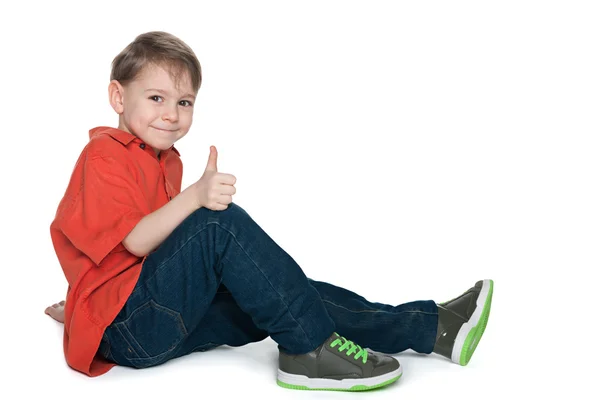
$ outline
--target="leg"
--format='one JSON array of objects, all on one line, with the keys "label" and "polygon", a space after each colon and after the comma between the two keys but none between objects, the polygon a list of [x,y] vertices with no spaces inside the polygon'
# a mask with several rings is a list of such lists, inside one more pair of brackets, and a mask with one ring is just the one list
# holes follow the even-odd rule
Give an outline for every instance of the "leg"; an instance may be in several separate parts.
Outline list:
[{"label": "leg", "polygon": [[[400,352],[409,348],[422,353],[430,353],[432,345],[431,336],[433,325],[438,323],[436,318],[432,318],[431,301],[416,301],[395,306],[369,302],[363,297],[346,289],[327,283],[309,279],[310,283],[317,289],[340,334],[355,339],[360,343],[376,351],[392,354]],[[239,346],[262,340],[269,335],[252,323],[251,317],[240,309],[225,286],[221,285],[214,300],[199,327],[187,337],[180,351],[182,355],[200,349],[205,350],[221,345]],[[46,313],[59,322],[64,322],[64,301],[47,308]],[[437,314],[438,309],[437,305],[432,312]],[[382,334],[382,324],[384,331],[388,334]],[[224,333],[216,336],[215,332]]]},{"label": "leg", "polygon": [[[336,331],[341,335],[351,339],[361,345],[383,353],[393,354],[409,349],[422,353],[431,353],[435,342],[438,317],[436,304],[432,301],[416,301],[396,306],[370,302],[352,291],[327,283],[308,279],[312,286],[316,288],[336,326]],[[269,335],[253,323],[252,318],[239,307],[225,286],[221,285],[217,294],[204,318],[195,331],[190,333],[181,351],[181,356],[199,349],[203,351],[222,345],[239,346],[265,339]]]},{"label": "leg", "polygon": [[190,332],[183,342],[178,352],[177,356],[182,356],[197,351],[205,351],[222,345],[226,345],[234,347],[242,346],[251,343],[261,341],[268,337],[268,332],[257,327],[251,316],[243,311],[235,301],[230,291],[222,284],[206,313],[196,328]]},{"label": "leg", "polygon": [[370,302],[355,293],[328,283],[309,280],[319,293],[337,327],[337,331],[343,335],[352,338],[368,348],[385,353],[396,353],[410,348],[419,353],[437,353],[463,366],[468,364],[486,328],[490,312],[494,285],[493,280],[485,279],[479,281],[471,288],[452,300],[438,304],[433,301],[415,301],[395,306]]},{"label": "leg", "polygon": [[159,364],[178,355],[186,337],[200,326],[210,307],[221,283],[227,287],[235,301],[259,329],[268,333],[281,347],[291,354],[307,353],[322,344],[335,330],[334,322],[329,316],[318,292],[310,283],[297,263],[271,239],[241,207],[231,202],[227,210],[217,211],[201,208],[192,214],[145,260],[138,283],[123,309],[105,334],[105,341],[110,344],[111,357],[121,364],[143,367]]},{"label": "leg", "polygon": [[336,325],[336,329],[338,333],[376,351],[391,354],[403,351],[409,348],[420,353],[432,353],[435,344],[438,319],[437,305],[433,300],[421,301],[415,301],[395,306],[380,303],[370,302],[352,291],[324,282],[309,280],[312,285],[317,289],[329,313]]}]

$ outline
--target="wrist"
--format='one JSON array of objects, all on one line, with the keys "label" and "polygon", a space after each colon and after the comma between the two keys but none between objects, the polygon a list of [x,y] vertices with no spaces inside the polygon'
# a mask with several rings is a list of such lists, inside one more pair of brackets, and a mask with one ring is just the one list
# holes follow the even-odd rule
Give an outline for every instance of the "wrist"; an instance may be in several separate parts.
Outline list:
[{"label": "wrist", "polygon": [[186,204],[190,207],[192,212],[200,208],[204,207],[204,205],[201,201],[199,195],[200,191],[199,187],[198,182],[196,182],[187,188],[180,194],[184,195]]}]

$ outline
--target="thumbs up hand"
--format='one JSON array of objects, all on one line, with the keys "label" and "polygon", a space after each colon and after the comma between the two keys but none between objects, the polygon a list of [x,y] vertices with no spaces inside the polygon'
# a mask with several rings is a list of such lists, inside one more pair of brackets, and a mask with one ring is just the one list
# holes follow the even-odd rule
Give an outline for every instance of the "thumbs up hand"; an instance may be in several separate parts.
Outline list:
[{"label": "thumbs up hand", "polygon": [[197,197],[200,207],[204,207],[216,211],[225,210],[232,201],[232,195],[236,193],[235,187],[236,179],[234,175],[223,173],[219,173],[217,167],[217,157],[218,155],[216,147],[210,146],[210,154],[204,174],[194,185],[196,189]]}]

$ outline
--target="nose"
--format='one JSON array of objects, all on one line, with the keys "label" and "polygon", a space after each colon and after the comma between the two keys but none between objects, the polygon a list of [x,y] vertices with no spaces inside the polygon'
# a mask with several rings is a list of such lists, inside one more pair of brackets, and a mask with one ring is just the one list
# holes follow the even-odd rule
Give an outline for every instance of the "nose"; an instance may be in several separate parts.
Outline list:
[{"label": "nose", "polygon": [[162,119],[165,121],[176,122],[178,119],[178,112],[177,105],[174,106],[176,107],[166,107],[163,114]]}]

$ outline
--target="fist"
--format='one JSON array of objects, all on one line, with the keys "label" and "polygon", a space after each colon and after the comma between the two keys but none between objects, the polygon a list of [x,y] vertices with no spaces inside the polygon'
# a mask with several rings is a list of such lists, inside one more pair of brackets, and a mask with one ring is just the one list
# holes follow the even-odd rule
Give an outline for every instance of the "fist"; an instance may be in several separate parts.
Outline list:
[{"label": "fist", "polygon": [[201,178],[195,183],[198,202],[199,207],[205,207],[216,211],[225,210],[232,201],[232,197],[236,192],[235,184],[236,180],[234,175],[223,173],[219,173],[217,167],[217,160],[218,154],[215,146],[211,146],[208,160],[206,168]]}]

